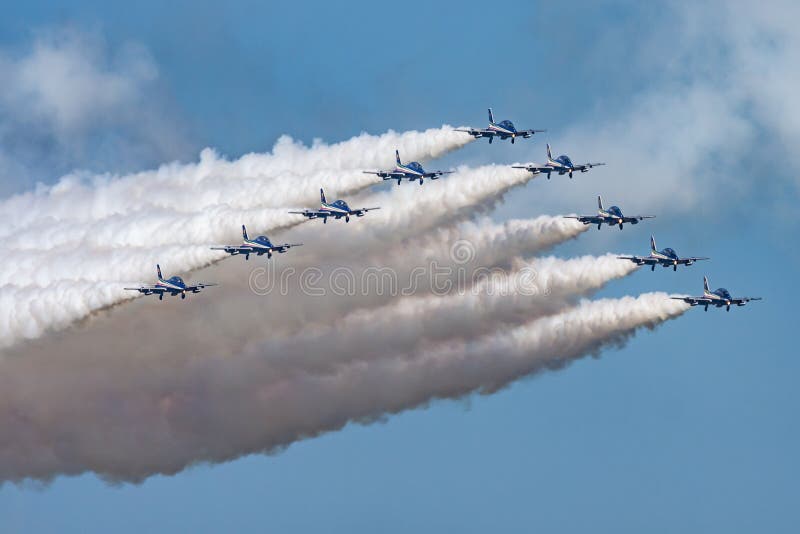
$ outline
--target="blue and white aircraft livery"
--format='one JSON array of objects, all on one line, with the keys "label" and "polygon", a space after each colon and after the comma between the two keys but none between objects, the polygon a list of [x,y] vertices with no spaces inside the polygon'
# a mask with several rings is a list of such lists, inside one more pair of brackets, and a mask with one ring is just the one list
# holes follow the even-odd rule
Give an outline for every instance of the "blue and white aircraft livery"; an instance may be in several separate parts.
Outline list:
[{"label": "blue and white aircraft livery", "polygon": [[123,288],[127,290],[137,291],[146,295],[155,294],[159,295],[159,300],[163,300],[164,293],[174,296],[180,294],[182,299],[186,299],[186,292],[199,293],[202,288],[218,285],[214,283],[199,283],[187,286],[183,279],[178,276],[173,276],[168,279],[164,279],[159,265],[157,265],[157,272],[158,282],[153,285],[145,285],[133,288]]},{"label": "blue and white aircraft livery", "polygon": [[547,151],[547,163],[542,165],[534,163],[522,166],[513,166],[513,168],[520,168],[525,169],[534,174],[546,174],[549,180],[551,173],[556,173],[560,175],[568,174],[571,179],[573,176],[573,172],[580,172],[584,173],[593,167],[605,165],[603,162],[594,163],[574,164],[568,155],[561,155],[556,158],[552,158],[551,147],[547,144],[546,153]]},{"label": "blue and white aircraft livery", "polygon": [[267,236],[261,235],[253,239],[249,239],[247,233],[245,225],[242,225],[242,231],[243,241],[241,245],[227,245],[219,247],[211,247],[212,250],[223,250],[232,255],[244,255],[246,260],[249,260],[249,256],[252,254],[259,256],[266,254],[268,259],[272,257],[273,252],[284,253],[290,248],[298,246],[302,246],[302,243],[273,245]]},{"label": "blue and white aircraft livery", "polygon": [[501,140],[511,139],[512,145],[517,137],[528,138],[539,132],[543,132],[547,130],[526,129],[528,130],[517,130],[514,125],[510,120],[504,120],[497,123],[494,121],[492,109],[488,107],[489,123],[488,128],[480,129],[473,128],[465,129],[457,129],[456,131],[466,132],[477,139],[487,137],[490,145],[495,137]]},{"label": "blue and white aircraft livery", "polygon": [[697,261],[708,260],[708,257],[692,257],[680,258],[672,248],[666,248],[662,250],[657,250],[655,239],[652,235],[650,238],[651,250],[649,256],[618,256],[619,259],[624,259],[629,260],[639,265],[650,265],[653,272],[657,265],[661,265],[665,268],[672,267],[675,272],[678,265],[691,265]]},{"label": "blue and white aircraft livery", "polygon": [[327,218],[332,217],[337,220],[343,218],[349,223],[350,216],[362,217],[369,211],[380,209],[380,207],[365,208],[355,209],[351,209],[344,200],[337,200],[331,203],[327,203],[323,189],[320,189],[321,207],[316,210],[307,209],[302,211],[290,211],[289,213],[302,215],[310,219],[323,218],[323,222],[327,223]]},{"label": "blue and white aircraft livery", "polygon": [[718,308],[722,307],[726,307],[726,311],[730,311],[731,305],[744,306],[747,302],[755,300],[762,300],[761,297],[732,297],[730,293],[724,288],[719,288],[712,292],[709,287],[708,278],[704,276],[704,291],[703,296],[695,297],[671,297],[672,299],[681,300],[693,306],[704,306],[706,313],[710,304]]},{"label": "blue and white aircraft livery", "polygon": [[374,174],[386,180],[397,180],[398,186],[404,178],[411,181],[418,180],[422,186],[424,178],[437,179],[439,176],[451,173],[455,171],[438,171],[426,172],[419,162],[411,162],[406,164],[402,164],[399,154],[399,150],[396,150],[396,166],[394,169],[385,171],[363,171],[367,174]]},{"label": "blue and white aircraft livery", "polygon": [[624,223],[637,224],[642,220],[656,217],[652,215],[647,215],[625,216],[618,206],[612,206],[607,209],[603,208],[601,196],[598,196],[598,215],[564,216],[568,218],[576,219],[586,225],[591,224],[596,224],[599,231],[604,223],[610,226],[617,225],[622,231]]}]

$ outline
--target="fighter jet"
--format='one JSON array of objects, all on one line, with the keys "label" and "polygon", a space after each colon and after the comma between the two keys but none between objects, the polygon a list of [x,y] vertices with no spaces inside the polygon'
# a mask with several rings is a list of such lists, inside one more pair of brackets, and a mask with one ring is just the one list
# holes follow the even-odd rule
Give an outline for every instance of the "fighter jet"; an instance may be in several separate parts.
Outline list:
[{"label": "fighter jet", "polygon": [[320,189],[321,207],[316,210],[290,211],[289,213],[302,215],[310,219],[323,218],[323,222],[327,223],[328,217],[332,217],[337,220],[343,218],[349,223],[350,216],[363,217],[368,211],[381,209],[378,207],[355,209],[351,209],[344,200],[338,200],[327,204],[323,189]]},{"label": "fighter jet", "polygon": [[724,306],[729,313],[731,305],[744,306],[747,302],[755,300],[762,300],[761,297],[743,297],[733,298],[725,288],[719,288],[712,292],[710,291],[708,279],[704,275],[704,291],[703,296],[693,297],[670,297],[673,299],[682,300],[694,307],[699,305],[704,307],[707,313],[709,305],[719,308]]},{"label": "fighter jet", "polygon": [[599,231],[604,223],[610,226],[618,225],[621,231],[624,223],[637,224],[644,219],[654,218],[656,216],[648,215],[624,216],[619,206],[612,206],[607,209],[603,208],[601,196],[598,196],[598,215],[568,216],[564,217],[578,220],[586,225],[591,224],[596,224]]},{"label": "fighter jet", "polygon": [[423,178],[429,178],[435,180],[442,175],[451,173],[455,171],[438,171],[426,172],[419,162],[411,162],[407,164],[402,164],[399,154],[399,150],[396,150],[396,166],[394,169],[385,171],[363,171],[367,174],[374,174],[386,180],[397,180],[398,186],[404,178],[411,181],[418,180],[421,186],[423,183]]},{"label": "fighter jet", "polygon": [[187,286],[183,279],[177,275],[165,280],[162,276],[160,265],[157,265],[157,272],[158,282],[153,285],[145,285],[138,287],[126,287],[125,290],[130,290],[137,291],[146,295],[157,294],[160,300],[163,300],[163,295],[167,293],[173,296],[180,294],[182,299],[186,299],[186,292],[199,293],[202,288],[218,285],[214,283],[198,283],[194,285]]},{"label": "fighter jet", "polygon": [[268,237],[263,235],[259,236],[254,239],[249,239],[247,233],[245,225],[242,225],[242,231],[243,241],[241,245],[227,245],[219,247],[211,247],[212,250],[223,250],[232,255],[244,255],[246,260],[249,260],[249,256],[252,254],[259,256],[266,254],[268,259],[272,257],[273,252],[284,253],[291,247],[302,246],[302,243],[276,245],[272,244]]},{"label": "fighter jet", "polygon": [[584,173],[593,167],[605,165],[605,163],[594,163],[574,164],[570,158],[566,155],[561,155],[553,159],[550,145],[547,144],[547,164],[532,164],[521,166],[513,166],[513,168],[520,168],[525,169],[534,174],[546,174],[549,180],[551,173],[556,173],[560,175],[568,174],[571,179],[573,176],[573,172],[580,172]]},{"label": "fighter jet", "polygon": [[511,139],[513,145],[516,137],[528,138],[539,132],[543,132],[547,130],[536,130],[532,129],[524,130],[517,130],[514,125],[510,120],[505,120],[495,123],[493,116],[492,109],[488,107],[489,123],[488,128],[480,129],[471,128],[467,129],[459,129],[455,130],[471,134],[475,139],[488,137],[490,145],[496,136],[501,140]]},{"label": "fighter jet", "polygon": [[707,260],[711,258],[705,257],[694,257],[680,258],[672,248],[666,248],[660,251],[657,250],[655,240],[652,235],[650,239],[651,249],[650,256],[618,256],[619,259],[627,259],[639,265],[650,265],[653,272],[657,265],[661,265],[665,268],[672,267],[675,272],[678,265],[692,265],[695,261]]}]

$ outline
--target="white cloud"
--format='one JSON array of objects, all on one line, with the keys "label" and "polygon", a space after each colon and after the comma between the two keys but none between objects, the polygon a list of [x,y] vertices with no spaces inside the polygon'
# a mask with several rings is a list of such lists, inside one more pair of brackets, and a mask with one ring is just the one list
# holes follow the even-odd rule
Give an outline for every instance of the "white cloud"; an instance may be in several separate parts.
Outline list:
[{"label": "white cloud", "polygon": [[71,30],[53,30],[38,33],[29,48],[21,54],[0,49],[0,79],[4,80],[0,100],[0,171],[5,193],[25,189],[36,181],[51,182],[75,167],[87,167],[99,170],[122,170],[146,167],[166,159],[187,155],[188,145],[173,113],[167,113],[155,63],[144,48],[134,43],[112,47],[99,36]]}]

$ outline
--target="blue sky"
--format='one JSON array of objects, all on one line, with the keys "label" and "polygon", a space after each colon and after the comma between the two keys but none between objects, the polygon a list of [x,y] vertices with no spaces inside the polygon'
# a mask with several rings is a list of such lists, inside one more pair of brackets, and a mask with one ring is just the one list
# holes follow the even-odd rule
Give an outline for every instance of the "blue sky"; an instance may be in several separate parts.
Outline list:
[{"label": "blue sky", "polygon": [[[154,477],[140,485],[110,486],[93,476],[59,479],[44,488],[33,484],[0,487],[0,531],[274,530],[279,531],[432,531],[541,530],[565,532],[795,531],[799,518],[796,485],[800,436],[796,415],[798,359],[792,349],[798,261],[796,205],[798,163],[786,148],[797,136],[797,104],[787,100],[779,117],[769,110],[784,79],[765,79],[751,86],[742,65],[792,65],[796,43],[783,41],[780,7],[773,14],[709,3],[650,7],[637,2],[572,3],[565,5],[407,2],[390,8],[369,2],[214,5],[210,2],[138,3],[122,7],[82,0],[63,7],[36,1],[13,7],[0,22],[0,45],[7,57],[25,56],[42,33],[75,31],[105,58],[98,61],[130,73],[129,51],[158,74],[141,78],[135,103],[150,120],[135,124],[124,115],[99,127],[81,126],[80,156],[56,149],[46,169],[23,160],[6,191],[24,190],[76,167],[122,171],[151,166],[167,158],[193,159],[202,147],[212,146],[231,156],[270,148],[280,134],[337,141],[358,133],[484,123],[487,104],[522,127],[548,128],[548,134],[520,146],[473,144],[436,165],[541,160],[545,140],[564,144],[574,160],[609,160],[609,166],[575,180],[538,180],[511,194],[495,218],[593,210],[596,193],[632,212],[658,211],[651,227],[660,242],[688,255],[711,255],[712,263],[678,272],[640,272],[605,289],[601,295],[635,294],[652,290],[696,293],[705,269],[714,286],[724,285],[736,294],[763,295],[767,300],[728,313],[694,310],[652,332],[642,332],[623,348],[513,385],[495,395],[438,403],[366,427],[355,426],[295,445],[275,456],[253,456],[222,465],[196,467],[173,477]],[[645,254],[649,229],[639,227],[626,232],[592,231],[555,251],[564,256],[609,251]],[[135,153],[118,167],[95,142],[110,135],[123,141],[111,147],[116,154],[135,144]],[[735,30],[744,21],[762,31],[752,41]],[[695,28],[697,20],[719,22],[707,36]],[[659,161],[654,172],[639,165],[643,153]],[[654,137],[635,135],[643,123],[659,133]],[[51,135],[34,130],[33,140]]]}]

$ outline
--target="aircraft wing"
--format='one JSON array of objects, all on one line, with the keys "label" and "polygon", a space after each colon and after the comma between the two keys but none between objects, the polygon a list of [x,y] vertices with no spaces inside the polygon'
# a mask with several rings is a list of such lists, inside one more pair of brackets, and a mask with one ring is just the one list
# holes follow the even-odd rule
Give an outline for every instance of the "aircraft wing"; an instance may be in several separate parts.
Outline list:
[{"label": "aircraft wing", "polygon": [[594,167],[601,166],[605,165],[605,163],[599,162],[595,163],[586,163],[578,165],[573,166],[573,170],[576,171],[585,172]]},{"label": "aircraft wing", "polygon": [[[696,297],[688,296],[686,297],[670,297],[673,299],[682,300],[692,306],[703,305],[718,305],[716,306],[724,305],[724,300],[721,305],[719,301],[704,297]],[[730,299],[730,304],[726,307],[730,308],[730,305],[743,306],[748,302],[756,300],[762,300],[762,297],[740,297],[736,298]]]},{"label": "aircraft wing", "polygon": [[167,289],[163,287],[159,286],[151,285],[144,285],[137,287],[125,287],[124,290],[137,291],[146,295],[157,293],[162,293],[167,291]]},{"label": "aircraft wing", "polygon": [[552,172],[553,168],[549,166],[536,164],[532,164],[520,166],[513,166],[511,168],[524,169],[534,174],[538,174],[543,173]]},{"label": "aircraft wing", "polygon": [[532,136],[536,133],[546,132],[546,130],[542,129],[528,129],[524,130],[518,130],[517,132],[517,136],[521,136],[527,138],[531,137]]},{"label": "aircraft wing", "polygon": [[457,129],[454,131],[464,132],[469,134],[476,138],[481,137],[488,137],[492,136],[497,133],[488,129],[483,129],[469,128],[467,129]]},{"label": "aircraft wing", "polygon": [[603,217],[597,216],[598,215],[587,216],[564,216],[563,218],[575,219],[585,224],[594,224],[603,223],[607,220]]},{"label": "aircraft wing", "polygon": [[762,300],[762,298],[760,297],[736,297],[738,298],[731,299],[731,304],[736,304],[734,305],[742,306],[748,302],[758,300]]},{"label": "aircraft wing", "polygon": [[249,246],[239,245],[225,245],[227,246],[215,247],[210,247],[211,250],[223,250],[230,254],[245,254],[254,252],[254,248]]},{"label": "aircraft wing", "polygon": [[303,243],[298,243],[290,244],[292,243],[287,243],[285,244],[284,244],[272,247],[272,249],[271,250],[280,252],[284,252],[289,249],[293,247],[296,247],[303,246]]},{"label": "aircraft wing", "polygon": [[659,259],[648,256],[637,256],[618,256],[617,259],[622,259],[629,260],[639,265],[650,265],[659,264]]},{"label": "aircraft wing", "polygon": [[206,287],[209,287],[219,285],[215,283],[205,283],[201,282],[190,286],[185,286],[185,291],[196,292]]},{"label": "aircraft wing", "polygon": [[436,179],[440,176],[453,173],[455,171],[432,171],[434,172],[430,172],[424,173],[423,177],[425,178]]},{"label": "aircraft wing", "polygon": [[622,217],[623,222],[628,223],[637,224],[640,220],[655,218],[655,216],[651,215],[639,215],[635,216],[628,216]]},{"label": "aircraft wing", "polygon": [[700,305],[705,305],[713,303],[712,299],[705,297],[698,297],[686,296],[684,297],[672,297],[670,299],[681,300],[693,306]]},{"label": "aircraft wing", "polygon": [[386,180],[401,178],[406,177],[406,174],[398,172],[388,171],[362,171],[366,174],[373,174],[378,176]]},{"label": "aircraft wing", "polygon": [[351,213],[352,214],[360,217],[361,216],[367,212],[380,209],[380,207],[371,207],[369,208],[361,208],[356,210],[352,210]]},{"label": "aircraft wing", "polygon": [[711,258],[705,257],[687,257],[685,258],[679,258],[677,261],[678,264],[691,264],[697,261],[709,260]]},{"label": "aircraft wing", "polygon": [[299,214],[310,219],[327,216],[327,212],[321,212],[317,210],[309,210],[307,209],[302,211],[290,211],[287,213],[294,214]]}]

